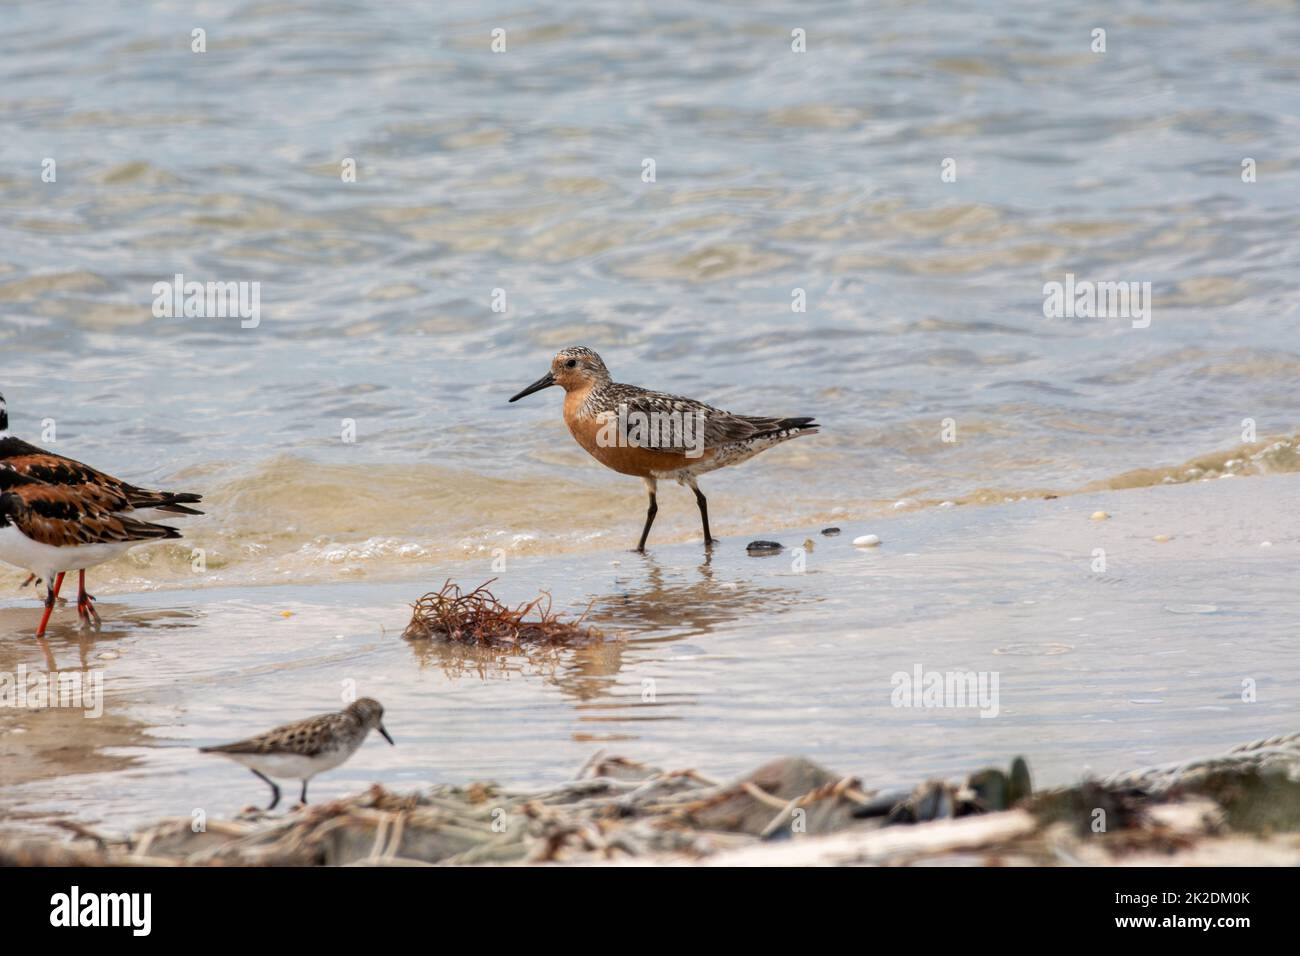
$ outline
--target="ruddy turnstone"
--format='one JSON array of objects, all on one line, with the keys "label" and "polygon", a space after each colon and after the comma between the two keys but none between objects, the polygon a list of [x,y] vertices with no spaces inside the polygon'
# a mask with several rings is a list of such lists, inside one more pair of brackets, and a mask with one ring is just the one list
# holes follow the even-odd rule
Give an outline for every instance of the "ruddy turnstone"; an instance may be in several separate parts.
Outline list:
[{"label": "ruddy turnstone", "polygon": [[221,754],[243,765],[272,787],[273,799],[267,810],[275,809],[280,799],[280,790],[270,777],[302,780],[300,801],[307,804],[307,784],[315,775],[341,765],[360,747],[371,729],[376,729],[391,745],[395,743],[382,724],[383,706],[373,698],[360,698],[340,712],[328,713],[281,726],[262,734],[230,744],[200,748],[200,752]]},{"label": "ruddy turnstone", "polygon": [[658,479],[672,479],[694,491],[700,513],[706,547],[714,543],[708,524],[707,500],[697,485],[698,475],[745,461],[772,446],[801,435],[815,434],[819,427],[812,417],[785,418],[742,416],[723,411],[695,400],[614,382],[600,356],[586,347],[569,347],[557,353],[547,374],[508,400],[514,402],[537,391],[559,384],[565,390],[564,419],[575,440],[598,461],[617,472],[643,478],[649,497],[649,507],[637,550],[642,552],[657,512],[656,493]]},{"label": "ruddy turnstone", "polygon": [[[48,485],[74,492],[87,507],[113,513],[126,514],[139,521],[165,520],[188,515],[200,515],[204,512],[186,506],[201,502],[202,496],[198,494],[150,490],[138,487],[72,459],[47,451],[8,434],[9,423],[5,398],[0,394],[0,469],[6,469]],[[79,571],[78,610],[83,620],[100,621],[93,607],[93,598],[85,590],[85,568],[74,567],[64,569]],[[38,575],[34,570],[23,586],[37,579]],[[53,579],[46,579],[47,587]]]},{"label": "ruddy turnstone", "polygon": [[[0,560],[24,568],[46,581],[49,587],[37,636],[43,636],[66,572],[86,569],[116,558],[134,546],[147,541],[180,538],[180,532],[171,527],[147,522],[103,508],[95,498],[72,487],[49,484],[0,466]],[[84,593],[84,576],[82,590],[78,598],[78,614],[83,623],[100,620],[91,597]]]}]

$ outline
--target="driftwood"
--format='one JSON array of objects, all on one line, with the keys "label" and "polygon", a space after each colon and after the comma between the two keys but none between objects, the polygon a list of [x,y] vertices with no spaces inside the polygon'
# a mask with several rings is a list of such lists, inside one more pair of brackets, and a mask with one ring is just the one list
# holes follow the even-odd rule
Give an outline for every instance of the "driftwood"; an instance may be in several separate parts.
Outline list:
[{"label": "driftwood", "polygon": [[256,812],[194,830],[190,818],[164,820],[121,839],[71,823],[66,840],[0,836],[0,865],[328,865],[394,866],[512,864],[753,865],[951,865],[1300,864],[1300,733],[1247,744],[1215,757],[1137,771],[1033,795],[1026,766],[1019,759],[1008,772],[985,768],[960,781],[928,781],[908,792],[873,792],[855,778],[836,775],[803,758],[778,759],[737,780],[722,783],[693,770],[665,771],[598,753],[565,785],[532,791],[503,789],[492,784],[435,787],[417,794],[395,794],[377,785],[356,796],[276,815]]}]

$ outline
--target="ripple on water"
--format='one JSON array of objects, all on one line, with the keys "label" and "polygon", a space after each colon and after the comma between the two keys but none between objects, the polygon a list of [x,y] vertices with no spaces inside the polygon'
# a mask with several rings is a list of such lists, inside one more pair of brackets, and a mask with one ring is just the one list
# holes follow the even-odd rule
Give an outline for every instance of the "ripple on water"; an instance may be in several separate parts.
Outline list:
[{"label": "ripple on water", "polygon": [[1071,653],[1075,650],[1074,646],[1062,643],[1052,642],[1035,643],[1031,642],[1024,642],[1007,645],[994,649],[993,653],[997,655],[1016,656],[1053,656]]}]

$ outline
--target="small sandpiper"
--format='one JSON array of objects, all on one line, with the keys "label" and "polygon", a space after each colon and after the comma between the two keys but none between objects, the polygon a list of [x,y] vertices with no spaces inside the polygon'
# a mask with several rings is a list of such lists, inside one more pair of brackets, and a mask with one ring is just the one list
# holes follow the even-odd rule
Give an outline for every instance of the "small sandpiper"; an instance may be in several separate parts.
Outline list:
[{"label": "small sandpiper", "polygon": [[280,800],[281,790],[270,778],[302,780],[301,803],[307,804],[307,784],[315,775],[341,765],[360,747],[371,729],[376,729],[391,745],[395,743],[382,724],[383,706],[373,698],[360,698],[340,712],[327,713],[284,725],[262,734],[230,744],[200,748],[200,752],[220,754],[244,765],[271,787],[274,798],[266,810],[273,810]]},{"label": "small sandpiper", "polygon": [[690,399],[614,382],[600,356],[586,347],[569,347],[557,353],[547,374],[508,400],[512,402],[555,384],[565,389],[564,419],[573,437],[595,459],[615,471],[644,479],[650,502],[637,550],[642,553],[657,511],[656,495],[658,479],[675,480],[693,490],[701,515],[705,545],[712,545],[706,499],[696,483],[699,475],[746,460],[775,445],[796,437],[817,433],[819,427],[812,417],[780,418],[736,415]]}]

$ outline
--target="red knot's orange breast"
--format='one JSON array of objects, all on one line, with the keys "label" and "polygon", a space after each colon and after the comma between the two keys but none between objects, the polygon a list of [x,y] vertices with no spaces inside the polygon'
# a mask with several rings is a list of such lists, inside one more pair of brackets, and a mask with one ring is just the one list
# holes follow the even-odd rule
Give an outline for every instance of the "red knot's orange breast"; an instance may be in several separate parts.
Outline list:
[{"label": "red knot's orange breast", "polygon": [[688,468],[698,468],[712,457],[713,449],[704,449],[701,455],[689,458],[685,453],[632,446],[609,440],[611,431],[603,420],[596,416],[600,413],[585,407],[591,391],[591,386],[567,392],[564,407],[565,422],[574,438],[593,458],[614,471],[636,477],[659,477]]}]

